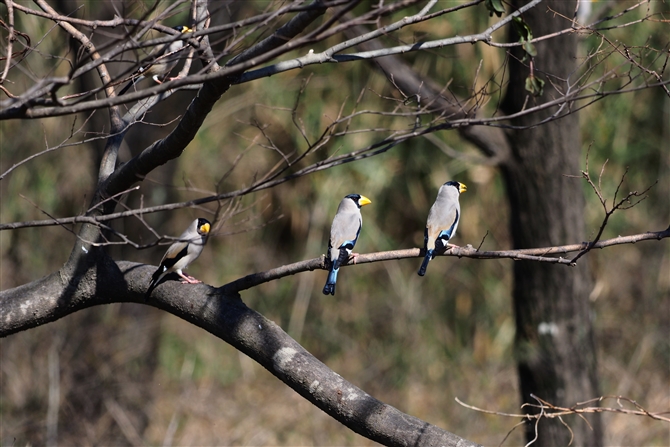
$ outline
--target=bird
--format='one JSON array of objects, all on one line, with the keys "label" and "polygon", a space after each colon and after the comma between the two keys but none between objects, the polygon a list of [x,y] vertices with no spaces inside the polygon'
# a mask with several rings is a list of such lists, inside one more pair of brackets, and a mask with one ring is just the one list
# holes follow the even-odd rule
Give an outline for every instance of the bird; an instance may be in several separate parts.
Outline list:
[{"label": "bird", "polygon": [[183,279],[182,283],[196,284],[202,282],[181,272],[199,257],[203,250],[211,229],[211,224],[207,219],[201,218],[197,218],[189,226],[181,235],[178,240],[169,247],[162,259],[159,267],[153,274],[145,295],[145,299],[149,297],[154,289],[163,277],[172,272],[176,273]]},{"label": "bird", "polygon": [[425,257],[418,272],[418,276],[424,276],[429,262],[434,258],[436,251],[441,251],[447,248],[449,242],[455,235],[460,219],[460,210],[459,195],[467,190],[466,184],[455,181],[448,181],[441,186],[438,192],[437,197],[429,212],[424,234],[424,241]]},{"label": "bird", "polygon": [[[174,41],[155,46],[150,52],[147,59],[149,63],[141,67],[132,75],[133,79],[118,93],[118,96],[123,95],[129,89],[146,77],[151,77],[156,83],[161,84],[164,77],[168,75],[177,64],[180,58],[179,53],[184,46],[184,40],[174,40]],[[177,26],[172,28],[181,34],[194,31],[186,26]]]},{"label": "bird", "polygon": [[323,295],[334,295],[338,272],[341,265],[347,261],[352,256],[354,260],[357,255],[352,252],[358,238],[362,225],[361,207],[373,203],[367,197],[357,194],[346,195],[340,203],[332,223],[327,255],[331,262],[330,268],[326,283],[323,289]]}]

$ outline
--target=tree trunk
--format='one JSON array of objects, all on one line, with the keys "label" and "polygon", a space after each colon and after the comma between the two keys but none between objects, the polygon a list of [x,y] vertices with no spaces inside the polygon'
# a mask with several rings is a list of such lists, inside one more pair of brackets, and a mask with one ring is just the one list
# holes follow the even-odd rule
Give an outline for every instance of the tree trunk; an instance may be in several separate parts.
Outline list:
[{"label": "tree trunk", "polygon": [[[534,262],[515,262],[514,267],[514,285],[513,296],[516,321],[516,351],[522,400],[531,404],[538,404],[531,394],[556,405],[567,406],[599,396],[595,349],[588,297],[592,284],[587,263],[583,262],[573,268]],[[572,114],[561,119],[530,129],[510,131],[507,135],[512,154],[503,164],[502,169],[511,206],[511,233],[516,248],[551,246],[573,241],[585,241],[583,184],[579,179],[565,177],[566,174],[578,175],[580,171],[581,153],[578,115]],[[560,95],[551,84],[555,83],[564,92],[576,67],[576,36],[570,35],[544,43],[536,43],[537,55],[534,59],[535,73],[545,80],[545,88],[541,101]],[[547,8],[572,18],[575,3],[553,1],[528,11],[523,17],[535,36],[541,36],[568,27],[570,23],[551,12]],[[510,67],[510,82],[503,106],[504,111],[509,114],[519,111],[528,97],[527,107],[533,106],[534,98],[523,89],[529,73],[529,61],[519,62],[523,57],[522,51],[514,51]],[[573,445],[602,445],[602,430],[599,415],[592,415],[587,418],[592,428],[577,417],[563,418],[574,433]],[[537,446],[567,446],[572,433],[558,420],[543,419],[539,426]],[[513,125],[530,127],[555,112],[556,108],[541,115],[533,114],[514,120]],[[535,438],[535,426],[527,424],[526,435],[529,441]],[[513,28],[510,33],[510,42],[519,39]],[[552,79],[545,78],[544,73],[552,73]],[[521,2],[517,0],[513,8],[521,6]]]}]

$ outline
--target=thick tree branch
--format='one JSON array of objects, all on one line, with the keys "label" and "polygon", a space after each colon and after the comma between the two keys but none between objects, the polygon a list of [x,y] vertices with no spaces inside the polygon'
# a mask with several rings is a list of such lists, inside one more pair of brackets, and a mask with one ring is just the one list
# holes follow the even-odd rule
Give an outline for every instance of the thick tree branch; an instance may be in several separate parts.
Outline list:
[{"label": "thick tree branch", "polygon": [[[371,439],[386,445],[474,445],[434,426],[405,414],[377,400],[343,379],[316,359],[272,322],[245,306],[235,292],[272,280],[300,272],[326,267],[322,257],[243,278],[216,289],[203,285],[183,285],[175,281],[167,281],[159,286],[151,298],[157,306],[210,332],[251,357],[308,400],[353,430]],[[97,265],[79,266],[76,275],[55,273],[40,280],[0,293],[0,337],[48,323],[88,307],[116,302],[144,302],[144,291],[153,267],[126,262],[115,263],[103,257],[97,257]],[[566,246],[498,252],[480,252],[470,247],[453,247],[445,255],[476,258],[499,258],[526,259],[530,256],[549,259],[547,255],[582,250],[584,243]],[[594,248],[670,237],[670,225],[666,230],[599,241]],[[359,255],[356,263],[363,263],[420,256],[420,249],[405,250]],[[82,258],[82,263],[93,258]]]},{"label": "thick tree branch", "polygon": [[[343,378],[313,356],[274,323],[246,306],[236,294],[224,294],[206,285],[184,285],[174,281],[167,281],[159,286],[152,296],[152,304],[185,320],[217,336],[256,361],[310,402],[354,431],[372,440],[388,446],[477,446],[475,444],[379,401]],[[88,307],[104,304],[126,302],[142,303],[147,281],[154,268],[126,261],[117,264],[99,265],[89,269],[81,276],[65,282],[58,273],[26,285],[0,293],[0,338],[23,330],[53,321]]]}]

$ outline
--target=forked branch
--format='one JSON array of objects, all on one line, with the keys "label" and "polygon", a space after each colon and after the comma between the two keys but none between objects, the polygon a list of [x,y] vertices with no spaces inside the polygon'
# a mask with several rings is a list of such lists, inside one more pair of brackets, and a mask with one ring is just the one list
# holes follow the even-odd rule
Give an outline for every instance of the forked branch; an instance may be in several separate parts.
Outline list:
[{"label": "forked branch", "polygon": [[581,172],[582,176],[592,188],[597,196],[603,208],[605,215],[595,238],[584,247],[570,262],[574,264],[577,260],[596,247],[601,237],[610,217],[618,210],[626,210],[635,206],[647,198],[647,192],[658,183],[658,180],[641,192],[634,191],[630,192],[624,197],[617,201],[617,197],[628,172],[628,167],[622,176],[614,193],[612,200],[612,205],[608,208],[607,201],[602,190],[602,179],[607,161],[602,166],[598,179],[598,185],[596,186],[589,173],[589,152],[587,151],[585,170]]},{"label": "forked branch", "polygon": [[[524,419],[511,429],[498,445],[502,445],[512,432],[518,427],[527,423],[533,423],[537,433],[539,421],[543,418],[551,419],[558,418],[572,435],[572,431],[569,426],[561,417],[575,414],[588,423],[583,414],[602,413],[614,413],[646,417],[663,422],[670,422],[670,410],[655,412],[649,411],[635,401],[623,396],[604,396],[577,403],[570,407],[563,407],[552,404],[536,396],[531,394],[532,398],[536,400],[537,404],[524,403],[520,408],[535,408],[537,412],[529,413],[509,413],[479,408],[465,403],[456,396],[455,401],[466,408],[487,414]],[[615,400],[617,407],[611,407],[593,406],[607,400]],[[630,404],[634,408],[626,408],[621,402]],[[534,445],[535,439],[526,445]]]}]

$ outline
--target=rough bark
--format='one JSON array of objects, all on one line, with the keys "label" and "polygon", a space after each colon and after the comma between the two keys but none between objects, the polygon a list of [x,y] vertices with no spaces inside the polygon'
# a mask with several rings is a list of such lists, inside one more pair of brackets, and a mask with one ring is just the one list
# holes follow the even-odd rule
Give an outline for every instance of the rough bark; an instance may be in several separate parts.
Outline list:
[{"label": "rough bark", "polygon": [[[587,263],[579,263],[574,269],[565,269],[539,263],[520,261],[514,263],[514,285],[513,296],[516,319],[516,349],[520,386],[523,402],[538,404],[531,394],[557,405],[570,406],[599,395],[593,330],[589,314],[590,310],[588,298],[592,283]],[[566,178],[565,174],[580,175],[581,148],[578,114],[572,114],[541,126],[509,131],[507,135],[512,155],[501,164],[512,213],[510,226],[515,248],[558,245],[570,240],[585,240],[584,219],[585,203],[580,179]],[[528,62],[518,62],[524,55],[514,50],[510,65],[510,81],[503,107],[506,113],[518,112],[528,98],[530,106],[534,100],[541,101],[559,94],[550,84],[554,82],[564,90],[576,66],[576,36],[569,35],[536,44],[538,55],[534,58],[535,70],[546,82],[543,97],[533,99],[523,88],[529,72]],[[567,27],[567,21],[550,12],[549,8],[571,18],[575,3],[554,1],[528,12],[523,16],[537,37]],[[579,418],[566,420],[575,435],[572,445],[602,445],[602,431],[599,414],[587,417],[592,428]],[[569,445],[571,433],[559,420],[544,420],[540,424],[537,446]],[[548,111],[543,114],[518,118],[511,123],[520,126],[532,126],[556,111]],[[529,441],[535,438],[535,428],[528,423],[526,434]],[[516,32],[511,29],[510,40],[517,40]],[[544,73],[552,73],[552,78],[548,80]],[[524,2],[515,1],[515,8]]]},{"label": "rough bark", "polygon": [[[246,306],[238,295],[226,294],[223,290],[204,285],[183,285],[176,281],[166,281],[158,286],[152,295],[150,303],[200,327],[227,342],[259,363],[278,378],[316,406],[354,431],[372,440],[388,446],[475,446],[476,444],[419,419],[406,414],[376,399],[343,378],[313,356],[274,323]],[[55,273],[35,282],[0,293],[0,337],[56,320],[88,307],[115,302],[130,302],[143,303],[146,284],[153,267],[127,262],[114,263],[101,253],[95,264],[81,267],[71,276]]]}]

